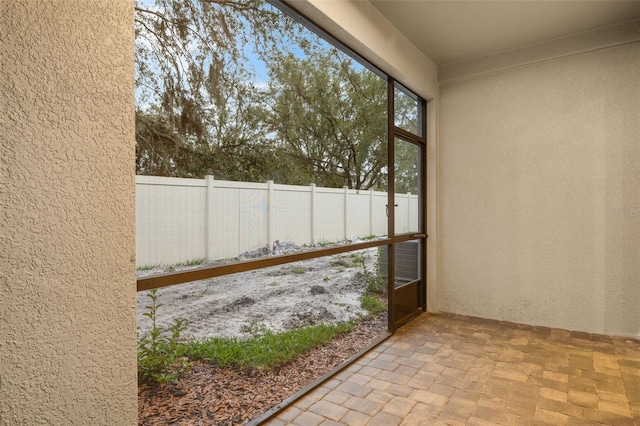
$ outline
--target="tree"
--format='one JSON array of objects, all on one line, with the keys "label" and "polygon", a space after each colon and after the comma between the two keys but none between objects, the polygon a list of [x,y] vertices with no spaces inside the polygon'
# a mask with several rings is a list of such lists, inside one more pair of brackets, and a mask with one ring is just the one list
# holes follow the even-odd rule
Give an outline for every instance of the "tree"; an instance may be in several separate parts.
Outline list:
[{"label": "tree", "polygon": [[136,163],[137,173],[192,177],[213,173],[221,178],[242,178],[253,173],[247,169],[226,167],[227,162],[217,161],[219,156],[231,157],[234,152],[247,151],[246,145],[262,139],[263,127],[252,118],[257,115],[253,109],[255,88],[251,85],[252,75],[245,65],[244,52],[249,45],[258,52],[268,51],[282,32],[291,31],[291,22],[260,0],[151,0],[136,2],[135,10],[136,100]]},{"label": "tree", "polygon": [[[419,159],[421,151],[418,145],[412,144],[401,139],[396,139],[394,153],[394,163],[395,173],[394,180],[396,193],[405,193],[410,192],[414,194],[418,194],[420,190],[420,180]],[[418,101],[401,90],[396,87],[394,90],[394,125],[415,134],[420,133],[419,124],[419,106]]]},{"label": "tree", "polygon": [[265,119],[273,136],[283,151],[297,167],[293,183],[306,184],[313,182],[321,186],[338,187],[347,186],[354,189],[386,189],[387,143],[386,82],[370,71],[354,64],[350,58],[335,49],[307,49],[307,56],[299,59],[292,54],[278,56],[269,62],[270,81],[268,95],[270,101]]}]

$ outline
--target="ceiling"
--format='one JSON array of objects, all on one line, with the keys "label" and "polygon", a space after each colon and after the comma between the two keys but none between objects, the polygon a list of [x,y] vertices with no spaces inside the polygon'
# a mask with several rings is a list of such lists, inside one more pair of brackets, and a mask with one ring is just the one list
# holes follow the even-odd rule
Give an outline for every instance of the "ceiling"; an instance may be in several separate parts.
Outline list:
[{"label": "ceiling", "polygon": [[417,0],[370,0],[371,4],[380,12],[421,51],[438,65],[461,61],[570,35],[640,18],[640,1],[623,1],[611,0],[589,1],[574,0],[558,1],[529,1],[525,0],[499,1],[439,1]]}]

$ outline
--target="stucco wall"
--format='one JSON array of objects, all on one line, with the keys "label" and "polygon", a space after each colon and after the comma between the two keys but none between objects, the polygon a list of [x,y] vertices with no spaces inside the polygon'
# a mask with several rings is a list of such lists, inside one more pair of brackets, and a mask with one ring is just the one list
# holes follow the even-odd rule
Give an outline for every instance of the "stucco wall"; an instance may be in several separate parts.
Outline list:
[{"label": "stucco wall", "polygon": [[[476,316],[599,333],[640,337],[640,128],[640,47],[638,25],[632,24],[620,34],[620,26],[604,46],[601,38],[585,34],[582,43],[574,37],[571,44],[582,48],[550,56],[540,55],[541,46],[509,53],[508,61],[499,56],[447,67],[439,94],[439,221],[440,253],[437,309]],[[518,56],[523,66],[511,61]]]},{"label": "stucco wall", "polygon": [[131,425],[137,422],[135,338],[135,266],[133,89],[133,1],[15,0],[3,1],[0,16],[2,47],[1,182],[0,275],[0,425],[77,424]]}]

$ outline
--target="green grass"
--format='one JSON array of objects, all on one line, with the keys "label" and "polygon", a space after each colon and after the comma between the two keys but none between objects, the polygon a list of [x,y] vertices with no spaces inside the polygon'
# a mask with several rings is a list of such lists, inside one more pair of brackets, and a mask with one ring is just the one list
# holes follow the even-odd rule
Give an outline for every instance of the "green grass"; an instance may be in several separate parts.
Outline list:
[{"label": "green grass", "polygon": [[158,264],[155,265],[144,265],[136,267],[137,271],[148,271],[161,266]]},{"label": "green grass", "polygon": [[291,272],[295,274],[301,274],[305,273],[306,269],[303,267],[298,266],[291,268]]},{"label": "green grass", "polygon": [[320,325],[296,329],[278,334],[268,331],[261,336],[247,340],[223,338],[213,338],[200,341],[184,342],[184,354],[191,359],[201,359],[221,367],[237,367],[247,370],[265,370],[292,360],[309,350],[325,343],[340,335],[351,332],[354,328],[353,321],[336,325]]},{"label": "green grass", "polygon": [[176,264],[176,266],[195,266],[200,265],[206,262],[206,259],[204,258],[196,258],[198,259],[194,259],[180,263]]},{"label": "green grass", "polygon": [[375,315],[379,313],[383,312],[387,310],[387,306],[382,302],[374,295],[370,294],[362,295],[360,299],[361,307],[369,312],[370,315]]},{"label": "green grass", "polygon": [[336,267],[340,267],[351,268],[360,266],[364,262],[364,258],[362,254],[358,253],[353,253],[347,256],[340,256],[333,259],[330,263],[331,266]]},{"label": "green grass", "polygon": [[[168,268],[172,268],[185,266],[187,267],[200,265],[208,261],[204,258],[198,258],[182,262],[180,262],[173,265],[168,266]],[[137,271],[148,271],[153,269],[162,267],[162,264],[156,264],[152,265],[143,265],[136,267]]]}]

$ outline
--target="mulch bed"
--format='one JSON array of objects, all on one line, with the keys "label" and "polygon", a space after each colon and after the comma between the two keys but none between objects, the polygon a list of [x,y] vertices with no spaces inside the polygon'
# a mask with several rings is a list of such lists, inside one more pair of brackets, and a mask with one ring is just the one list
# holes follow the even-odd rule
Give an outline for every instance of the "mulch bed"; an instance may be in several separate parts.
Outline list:
[{"label": "mulch bed", "polygon": [[352,333],[342,336],[323,346],[313,350],[294,361],[267,371],[244,372],[236,369],[223,369],[201,361],[194,361],[189,372],[180,377],[178,382],[155,386],[141,385],[138,390],[138,425],[233,425],[242,424],[260,416],[272,407],[306,386],[376,340],[386,335],[387,323],[386,315],[381,315],[373,319],[360,322]]}]

